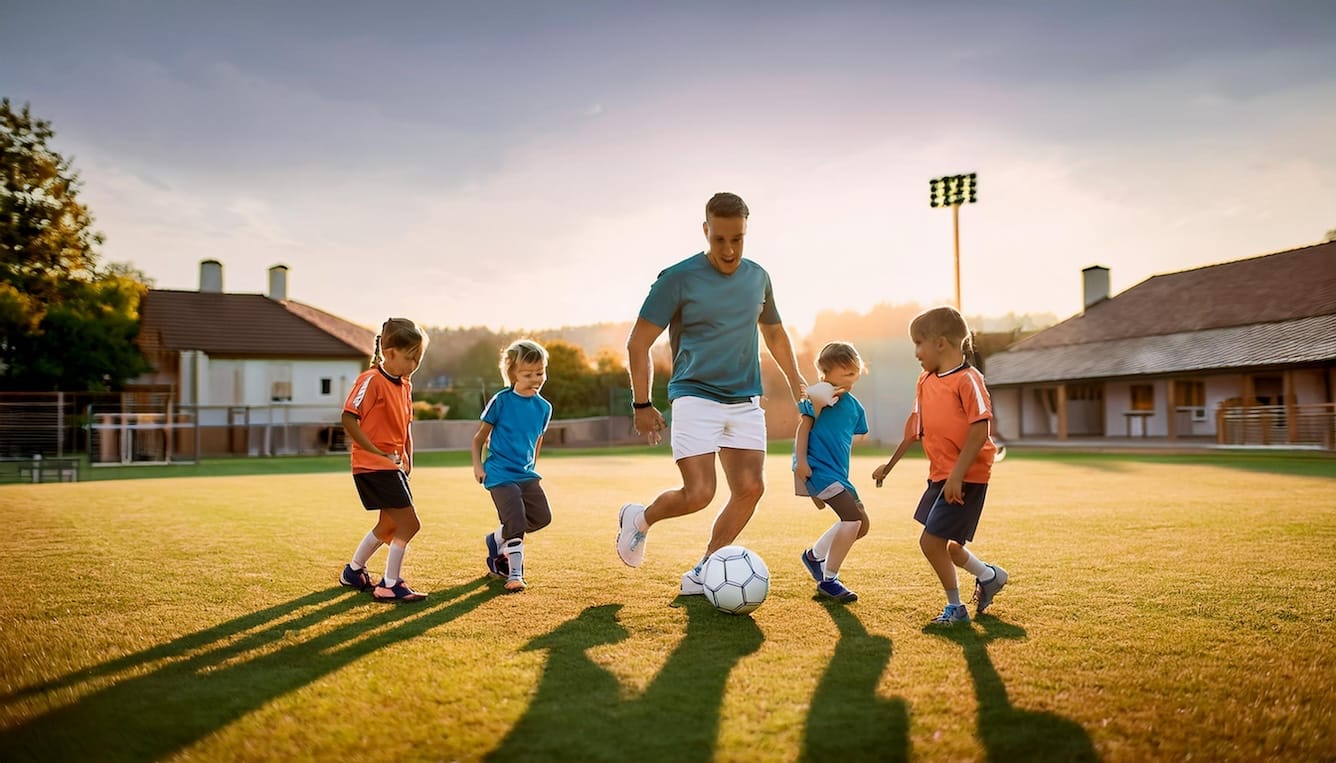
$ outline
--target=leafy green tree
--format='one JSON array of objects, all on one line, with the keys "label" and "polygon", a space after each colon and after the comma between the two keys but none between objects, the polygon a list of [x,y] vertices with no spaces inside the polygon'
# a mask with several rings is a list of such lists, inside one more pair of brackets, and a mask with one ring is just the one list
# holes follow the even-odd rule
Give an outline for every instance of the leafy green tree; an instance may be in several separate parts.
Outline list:
[{"label": "leafy green tree", "polygon": [[0,101],[0,251],[0,389],[75,390],[116,388],[148,368],[136,345],[139,304],[148,286],[140,273],[126,265],[99,266],[97,248],[104,238],[92,228],[92,214],[77,198],[81,184],[69,161],[47,146],[54,134],[49,122],[34,118],[27,105],[16,111],[7,98]]}]

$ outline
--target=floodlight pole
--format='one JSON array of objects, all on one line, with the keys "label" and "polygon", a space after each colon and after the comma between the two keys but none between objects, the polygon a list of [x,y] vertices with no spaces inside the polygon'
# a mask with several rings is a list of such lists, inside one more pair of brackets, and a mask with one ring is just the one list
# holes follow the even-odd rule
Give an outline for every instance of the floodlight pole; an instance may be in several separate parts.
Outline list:
[{"label": "floodlight pole", "polygon": [[941,177],[930,180],[930,206],[934,208],[946,206],[951,207],[953,216],[954,306],[959,312],[962,308],[960,273],[959,220],[959,209],[962,204],[977,202],[977,173]]}]

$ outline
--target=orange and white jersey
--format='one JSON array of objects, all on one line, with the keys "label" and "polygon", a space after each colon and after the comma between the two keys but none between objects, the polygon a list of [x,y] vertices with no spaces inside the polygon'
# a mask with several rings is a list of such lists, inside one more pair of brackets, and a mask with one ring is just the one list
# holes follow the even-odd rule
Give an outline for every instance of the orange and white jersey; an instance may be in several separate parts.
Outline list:
[{"label": "orange and white jersey", "polygon": [[[343,406],[343,411],[357,417],[363,431],[375,446],[384,453],[399,453],[407,461],[411,455],[409,426],[412,419],[411,382],[407,379],[390,375],[378,366],[367,370],[358,376]],[[388,470],[391,466],[385,459],[366,451],[353,440],[350,444],[352,469],[354,473]]]},{"label": "orange and white jersey", "polygon": [[[936,481],[948,479],[959,457],[971,425],[980,421],[991,421],[993,417],[990,397],[981,373],[966,363],[942,375],[923,371],[917,382],[914,410],[906,427],[906,435],[912,433],[920,440],[930,465],[929,480]],[[997,447],[988,438],[965,474],[964,482],[988,483]]]}]

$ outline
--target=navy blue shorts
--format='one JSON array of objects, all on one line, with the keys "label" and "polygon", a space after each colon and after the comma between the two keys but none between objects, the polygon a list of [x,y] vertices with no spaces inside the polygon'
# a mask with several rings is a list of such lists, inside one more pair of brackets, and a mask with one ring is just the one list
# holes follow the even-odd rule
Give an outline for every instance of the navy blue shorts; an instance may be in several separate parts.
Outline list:
[{"label": "navy blue shorts", "polygon": [[354,473],[353,478],[364,507],[370,511],[413,507],[413,501],[406,474],[399,469]]},{"label": "navy blue shorts", "polygon": [[988,485],[984,483],[963,483],[963,504],[947,503],[942,496],[945,480],[928,482],[928,486],[920,500],[914,516],[915,520],[924,525],[925,532],[934,536],[954,540],[962,545],[973,539],[983,508]]}]

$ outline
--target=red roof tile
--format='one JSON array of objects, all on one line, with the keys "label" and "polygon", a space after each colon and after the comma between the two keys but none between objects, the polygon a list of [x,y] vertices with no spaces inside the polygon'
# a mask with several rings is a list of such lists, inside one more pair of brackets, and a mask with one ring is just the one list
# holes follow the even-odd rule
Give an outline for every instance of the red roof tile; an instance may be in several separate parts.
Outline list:
[{"label": "red roof tile", "polygon": [[275,301],[263,295],[151,289],[141,304],[141,345],[146,352],[161,351],[201,350],[215,357],[367,358],[371,355],[375,332],[310,306],[291,301]]}]

